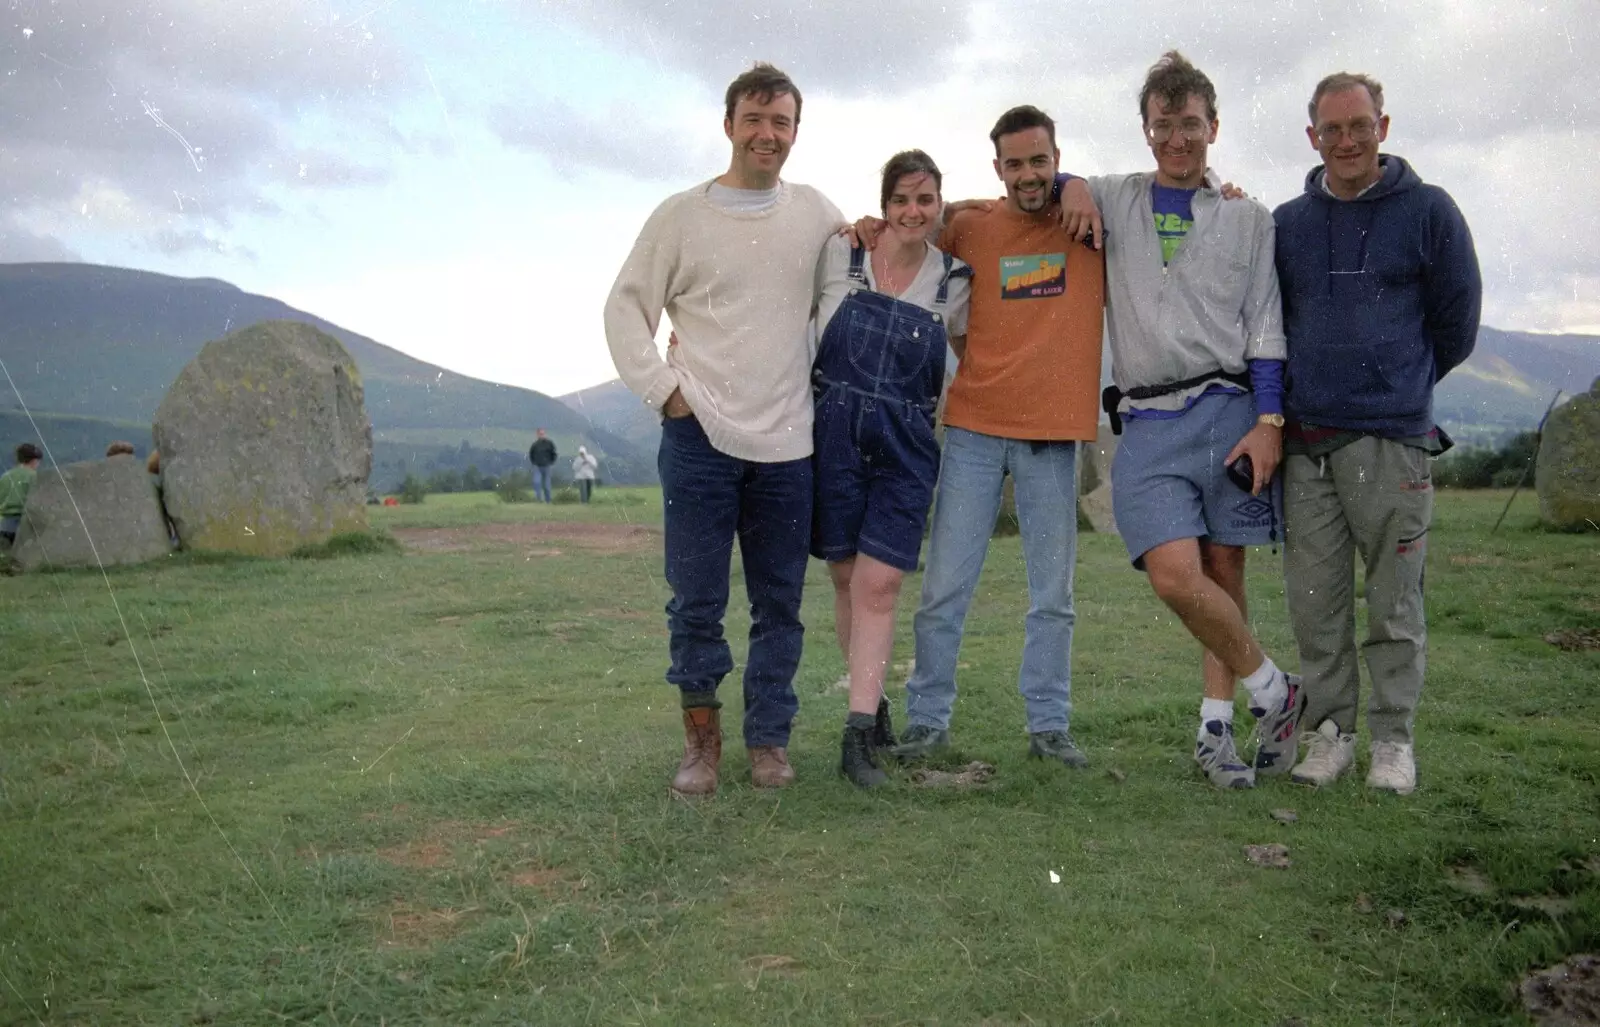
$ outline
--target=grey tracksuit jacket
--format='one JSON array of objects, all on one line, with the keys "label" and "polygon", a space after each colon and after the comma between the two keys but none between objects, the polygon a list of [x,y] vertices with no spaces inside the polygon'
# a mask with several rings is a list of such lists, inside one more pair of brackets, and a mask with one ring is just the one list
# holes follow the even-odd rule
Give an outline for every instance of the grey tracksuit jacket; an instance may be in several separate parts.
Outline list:
[{"label": "grey tracksuit jacket", "polygon": [[[1269,209],[1252,199],[1223,200],[1212,172],[1192,201],[1194,225],[1169,264],[1163,267],[1151,196],[1154,172],[1091,177],[1087,181],[1108,231],[1106,255],[1107,319],[1114,382],[1121,390],[1185,380],[1215,369],[1242,374],[1249,359],[1286,359],[1286,348],[1275,256],[1274,220]],[[1182,392],[1137,403],[1148,409],[1180,409],[1205,383]]]}]

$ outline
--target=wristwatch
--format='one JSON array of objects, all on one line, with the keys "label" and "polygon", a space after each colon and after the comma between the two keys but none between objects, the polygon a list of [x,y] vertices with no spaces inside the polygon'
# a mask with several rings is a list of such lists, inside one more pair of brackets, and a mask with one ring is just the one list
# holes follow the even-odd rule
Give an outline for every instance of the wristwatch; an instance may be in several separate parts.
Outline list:
[{"label": "wristwatch", "polygon": [[1280,413],[1267,413],[1261,414],[1258,418],[1258,423],[1265,424],[1278,428],[1283,428],[1285,424],[1285,417]]}]

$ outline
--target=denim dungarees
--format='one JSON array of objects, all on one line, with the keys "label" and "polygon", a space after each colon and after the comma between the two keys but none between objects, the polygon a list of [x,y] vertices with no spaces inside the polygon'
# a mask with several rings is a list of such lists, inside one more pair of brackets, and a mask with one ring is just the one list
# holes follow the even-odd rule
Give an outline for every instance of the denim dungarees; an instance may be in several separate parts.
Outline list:
[{"label": "denim dungarees", "polygon": [[813,371],[815,406],[815,502],[812,553],[828,561],[846,559],[860,552],[905,571],[915,570],[940,463],[933,419],[945,378],[947,339],[943,313],[951,277],[970,277],[970,268],[957,268],[947,252],[933,310],[871,290],[864,271],[865,249],[854,248],[847,273],[854,285],[823,331]]}]

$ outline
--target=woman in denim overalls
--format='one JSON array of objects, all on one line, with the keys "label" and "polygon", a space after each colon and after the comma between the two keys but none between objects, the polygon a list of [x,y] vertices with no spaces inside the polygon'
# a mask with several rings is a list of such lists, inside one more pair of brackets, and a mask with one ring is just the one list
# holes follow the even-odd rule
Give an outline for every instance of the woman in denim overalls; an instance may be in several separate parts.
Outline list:
[{"label": "woman in denim overalls", "polygon": [[820,341],[813,374],[815,398],[815,494],[812,553],[828,561],[835,590],[836,633],[850,672],[850,708],[842,743],[841,772],[862,788],[880,785],[888,778],[875,762],[874,750],[894,743],[882,686],[891,654],[895,605],[905,572],[915,571],[940,460],[933,419],[944,381],[948,338],[964,335],[970,291],[970,268],[932,246],[942,221],[941,174],[927,154],[914,150],[895,155],[883,169],[881,200],[887,229],[871,254],[840,239],[831,240],[823,256],[823,289],[818,314]]}]

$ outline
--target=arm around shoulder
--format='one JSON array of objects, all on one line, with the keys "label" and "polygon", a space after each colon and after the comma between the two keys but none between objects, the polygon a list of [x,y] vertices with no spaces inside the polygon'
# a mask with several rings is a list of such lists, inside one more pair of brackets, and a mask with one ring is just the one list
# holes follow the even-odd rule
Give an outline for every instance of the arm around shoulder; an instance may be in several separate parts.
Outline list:
[{"label": "arm around shoulder", "polygon": [[1254,200],[1246,199],[1226,202],[1249,204],[1252,228],[1250,270],[1251,276],[1242,313],[1246,334],[1246,359],[1284,360],[1287,356],[1281,293],[1277,260],[1276,229],[1272,213]]}]

